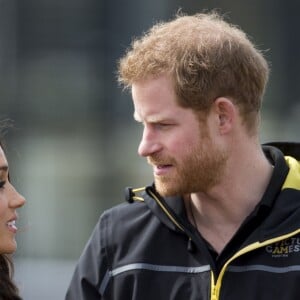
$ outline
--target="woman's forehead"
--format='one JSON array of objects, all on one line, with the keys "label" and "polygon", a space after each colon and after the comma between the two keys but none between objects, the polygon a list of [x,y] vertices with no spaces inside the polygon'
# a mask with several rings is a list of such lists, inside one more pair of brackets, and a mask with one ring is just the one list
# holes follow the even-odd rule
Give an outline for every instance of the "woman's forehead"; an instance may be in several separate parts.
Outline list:
[{"label": "woman's forehead", "polygon": [[5,165],[7,165],[7,161],[6,156],[2,147],[0,145],[0,166]]}]

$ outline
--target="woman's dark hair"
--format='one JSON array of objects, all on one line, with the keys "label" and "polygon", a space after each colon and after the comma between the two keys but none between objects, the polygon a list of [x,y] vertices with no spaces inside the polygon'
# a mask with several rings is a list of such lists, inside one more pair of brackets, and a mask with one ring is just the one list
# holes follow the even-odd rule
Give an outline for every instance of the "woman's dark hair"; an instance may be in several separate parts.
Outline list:
[{"label": "woman's dark hair", "polygon": [[14,283],[12,279],[13,271],[13,266],[12,262],[8,256],[4,254],[0,254],[0,300],[21,300],[20,296],[18,294],[18,289]]}]

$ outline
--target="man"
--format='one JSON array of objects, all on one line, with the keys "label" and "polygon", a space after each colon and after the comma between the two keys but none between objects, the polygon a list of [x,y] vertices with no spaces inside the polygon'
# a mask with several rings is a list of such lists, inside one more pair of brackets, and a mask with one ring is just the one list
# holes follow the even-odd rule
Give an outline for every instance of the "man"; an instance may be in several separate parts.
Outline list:
[{"label": "man", "polygon": [[78,263],[65,299],[103,299],[168,300],[183,299],[196,300],[298,299],[300,294],[300,179],[300,146],[296,143],[261,146],[259,140],[259,124],[261,103],[269,73],[268,65],[261,52],[254,46],[240,29],[226,22],[217,14],[210,13],[191,16],[179,15],[172,21],[155,25],[141,38],[133,42],[132,47],[119,62],[119,81],[131,89],[134,106],[134,118],[143,125],[143,135],[138,151],[153,168],[154,184],[143,189],[127,190],[128,203],[110,209],[102,215]]}]

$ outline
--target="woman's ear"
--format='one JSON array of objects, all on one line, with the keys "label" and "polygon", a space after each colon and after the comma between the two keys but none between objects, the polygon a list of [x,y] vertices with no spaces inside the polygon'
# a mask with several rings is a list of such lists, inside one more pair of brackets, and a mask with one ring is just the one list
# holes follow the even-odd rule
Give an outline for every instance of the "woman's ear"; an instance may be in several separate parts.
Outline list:
[{"label": "woman's ear", "polygon": [[219,97],[214,101],[213,108],[216,115],[216,120],[217,118],[219,132],[222,134],[226,134],[230,132],[232,130],[234,123],[236,119],[237,112],[237,108],[236,107],[230,99],[225,97]]}]

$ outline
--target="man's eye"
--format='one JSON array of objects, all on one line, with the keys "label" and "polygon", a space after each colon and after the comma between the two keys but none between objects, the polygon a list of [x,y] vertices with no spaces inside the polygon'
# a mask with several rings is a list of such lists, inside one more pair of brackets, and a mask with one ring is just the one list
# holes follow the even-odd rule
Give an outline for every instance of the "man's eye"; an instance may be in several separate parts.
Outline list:
[{"label": "man's eye", "polygon": [[158,128],[162,128],[160,129],[166,128],[171,126],[171,124],[165,123],[160,123],[156,124],[157,129]]}]

